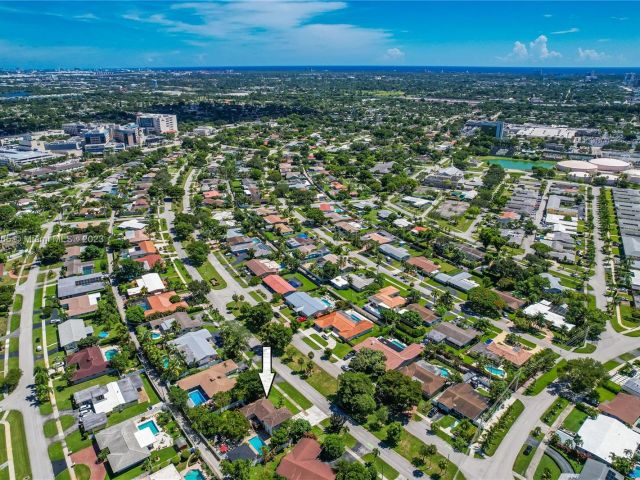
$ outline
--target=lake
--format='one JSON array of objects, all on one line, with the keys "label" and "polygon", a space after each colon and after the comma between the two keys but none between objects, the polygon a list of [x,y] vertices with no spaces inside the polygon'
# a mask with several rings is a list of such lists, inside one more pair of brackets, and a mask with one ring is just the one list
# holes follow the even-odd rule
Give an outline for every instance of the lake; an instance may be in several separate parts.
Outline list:
[{"label": "lake", "polygon": [[555,168],[556,162],[548,161],[529,161],[525,160],[505,159],[487,159],[485,163],[499,165],[506,169],[527,171],[531,171],[533,168],[535,166],[547,169]]}]

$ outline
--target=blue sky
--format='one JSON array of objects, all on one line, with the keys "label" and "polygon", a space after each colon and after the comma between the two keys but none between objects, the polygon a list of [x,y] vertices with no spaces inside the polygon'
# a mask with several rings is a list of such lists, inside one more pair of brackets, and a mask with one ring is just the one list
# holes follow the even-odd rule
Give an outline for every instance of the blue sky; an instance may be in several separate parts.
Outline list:
[{"label": "blue sky", "polygon": [[274,1],[185,2],[137,1],[0,2],[0,68],[137,67],[295,65],[461,65],[494,66],[640,66],[640,2],[585,1],[581,2],[463,1],[438,2],[434,1]]}]

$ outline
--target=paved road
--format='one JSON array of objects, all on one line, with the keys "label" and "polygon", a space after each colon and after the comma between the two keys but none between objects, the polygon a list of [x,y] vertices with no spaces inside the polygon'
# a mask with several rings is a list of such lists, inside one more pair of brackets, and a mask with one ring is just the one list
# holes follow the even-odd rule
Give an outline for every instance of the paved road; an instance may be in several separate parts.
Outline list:
[{"label": "paved road", "polygon": [[[20,315],[19,360],[21,369],[23,373],[17,388],[0,402],[0,408],[7,410],[18,410],[23,414],[25,433],[28,443],[32,475],[35,480],[46,480],[54,477],[51,463],[48,458],[48,444],[44,435],[43,427],[46,419],[40,414],[34,390],[34,356],[32,339],[33,327],[33,307],[38,275],[41,268],[36,264],[30,269],[27,280],[16,287],[15,293],[23,295],[23,304]],[[43,239],[45,243],[51,235],[54,223],[45,224],[46,232]]]}]

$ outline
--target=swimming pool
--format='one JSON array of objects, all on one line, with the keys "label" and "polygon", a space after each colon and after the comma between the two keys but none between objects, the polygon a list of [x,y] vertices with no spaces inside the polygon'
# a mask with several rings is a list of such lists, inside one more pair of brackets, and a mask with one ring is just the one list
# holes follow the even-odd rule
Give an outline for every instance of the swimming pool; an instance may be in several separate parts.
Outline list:
[{"label": "swimming pool", "polygon": [[152,338],[150,339],[156,340],[160,338],[161,338],[162,335],[160,333],[156,332],[152,332],[150,336]]},{"label": "swimming pool", "polygon": [[93,266],[83,266],[82,269],[84,275],[90,274],[93,273]]},{"label": "swimming pool", "polygon": [[403,343],[396,339],[393,339],[388,342],[390,343],[398,349],[400,350],[404,350],[406,348],[406,344]]},{"label": "swimming pool", "polygon": [[165,369],[168,368],[169,364],[169,359],[168,357],[164,357],[163,360],[163,366]]},{"label": "swimming pool", "polygon": [[634,479],[639,478],[640,478],[640,464],[637,464],[634,469],[629,475],[629,477]]},{"label": "swimming pool", "polygon": [[108,361],[111,361],[114,356],[118,353],[118,349],[112,348],[114,349],[110,349],[104,352],[105,359]]},{"label": "swimming pool", "polygon": [[194,406],[198,406],[206,402],[207,398],[201,388],[198,387],[188,392],[188,395],[194,405]]},{"label": "swimming pool", "polygon": [[149,420],[143,423],[142,423],[137,426],[138,430],[142,430],[146,428],[149,428],[154,435],[157,435],[160,431],[156,424],[153,420]]},{"label": "swimming pool", "polygon": [[486,368],[485,366],[485,370],[492,375],[502,378],[506,376],[506,372],[503,369],[490,366],[487,366]]},{"label": "swimming pool", "polygon": [[107,338],[109,336],[109,332],[107,331],[101,331],[98,335],[99,338]]},{"label": "swimming pool", "polygon": [[259,436],[255,436],[249,439],[249,442],[254,449],[262,456],[263,448],[267,446],[266,445]]},{"label": "swimming pool", "polygon": [[328,300],[329,299],[321,298],[322,303],[323,303],[328,307],[330,308],[333,307],[333,303]]},{"label": "swimming pool", "polygon": [[206,478],[203,473],[199,470],[191,470],[186,474],[184,475],[184,479],[187,480],[206,480]]},{"label": "swimming pool", "polygon": [[444,367],[440,367],[439,370],[439,375],[444,378],[448,378],[450,374],[449,371],[445,368]]}]

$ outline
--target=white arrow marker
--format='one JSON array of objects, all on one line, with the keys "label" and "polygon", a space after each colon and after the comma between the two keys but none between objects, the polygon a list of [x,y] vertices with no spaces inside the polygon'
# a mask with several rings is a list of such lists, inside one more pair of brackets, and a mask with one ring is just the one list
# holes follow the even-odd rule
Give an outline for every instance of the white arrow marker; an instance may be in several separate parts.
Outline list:
[{"label": "white arrow marker", "polygon": [[271,347],[263,346],[262,351],[262,371],[259,375],[265,393],[265,397],[268,397],[275,375],[272,371],[272,362]]}]

